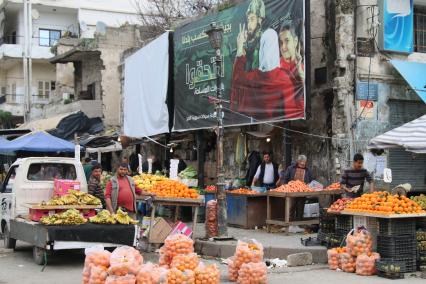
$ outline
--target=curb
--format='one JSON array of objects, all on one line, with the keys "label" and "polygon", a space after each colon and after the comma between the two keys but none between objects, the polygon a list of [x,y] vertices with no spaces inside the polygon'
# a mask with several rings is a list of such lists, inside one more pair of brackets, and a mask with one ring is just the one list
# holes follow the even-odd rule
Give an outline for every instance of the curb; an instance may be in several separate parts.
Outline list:
[{"label": "curb", "polygon": [[[312,253],[313,258],[313,262],[319,264],[323,264],[327,263],[327,249],[324,247],[312,248],[314,247],[298,248],[290,248],[269,246],[264,248],[264,257],[269,259],[278,258],[283,259],[287,259],[287,255],[304,252],[308,252]],[[195,248],[196,252],[202,255],[214,257],[219,258],[226,258],[230,257],[234,254],[236,247],[237,243],[234,241],[221,242],[209,241],[195,240]]]}]

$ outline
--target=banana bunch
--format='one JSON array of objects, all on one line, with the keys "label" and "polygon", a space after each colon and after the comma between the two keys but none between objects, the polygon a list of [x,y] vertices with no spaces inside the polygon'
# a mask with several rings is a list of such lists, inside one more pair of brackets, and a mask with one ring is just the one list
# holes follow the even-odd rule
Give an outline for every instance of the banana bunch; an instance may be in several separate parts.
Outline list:
[{"label": "banana bunch", "polygon": [[90,194],[75,190],[69,190],[67,194],[60,197],[54,197],[47,202],[42,201],[41,205],[55,206],[68,205],[101,205],[101,200],[98,198]]},{"label": "banana bunch", "polygon": [[77,225],[86,223],[87,221],[80,213],[78,210],[74,209],[70,209],[66,211],[58,214],[54,214],[50,216],[45,216],[40,219],[40,223],[44,224],[45,225]]},{"label": "banana bunch", "polygon": [[133,219],[129,216],[127,212],[122,211],[120,207],[117,211],[117,213],[113,215],[116,221],[120,224],[127,224],[125,225],[132,224],[137,224],[138,222],[138,221]]},{"label": "banana bunch", "polygon": [[51,199],[47,202],[43,201],[41,204],[43,207],[43,205],[54,206],[58,206],[65,205],[63,201],[59,197],[55,197]]},{"label": "banana bunch", "polygon": [[116,224],[117,221],[116,220],[112,214],[107,210],[101,210],[96,216],[89,218],[89,220],[91,223],[102,224]]}]

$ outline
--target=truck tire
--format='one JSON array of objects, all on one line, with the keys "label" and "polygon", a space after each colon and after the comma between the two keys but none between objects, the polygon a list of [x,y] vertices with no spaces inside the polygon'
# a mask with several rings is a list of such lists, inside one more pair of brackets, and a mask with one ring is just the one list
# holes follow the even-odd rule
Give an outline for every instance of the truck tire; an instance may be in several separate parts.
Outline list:
[{"label": "truck tire", "polygon": [[16,239],[11,238],[10,236],[10,232],[8,227],[7,224],[4,228],[4,247],[8,249],[15,249],[16,245]]},{"label": "truck tire", "polygon": [[33,249],[33,259],[36,264],[40,265],[44,265],[45,263],[45,256],[46,250],[42,248],[34,246]]}]

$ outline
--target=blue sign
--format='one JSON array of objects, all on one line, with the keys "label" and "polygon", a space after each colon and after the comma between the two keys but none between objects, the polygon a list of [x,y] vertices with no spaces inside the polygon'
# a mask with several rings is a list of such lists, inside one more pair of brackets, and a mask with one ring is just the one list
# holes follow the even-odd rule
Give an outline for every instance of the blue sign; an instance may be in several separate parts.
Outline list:
[{"label": "blue sign", "polygon": [[356,98],[357,100],[376,101],[378,100],[378,84],[376,83],[361,82],[357,82]]},{"label": "blue sign", "polygon": [[380,15],[381,19],[380,22],[379,43],[381,50],[405,53],[412,53],[414,44],[414,31],[413,33],[414,25],[413,0],[380,0]]}]

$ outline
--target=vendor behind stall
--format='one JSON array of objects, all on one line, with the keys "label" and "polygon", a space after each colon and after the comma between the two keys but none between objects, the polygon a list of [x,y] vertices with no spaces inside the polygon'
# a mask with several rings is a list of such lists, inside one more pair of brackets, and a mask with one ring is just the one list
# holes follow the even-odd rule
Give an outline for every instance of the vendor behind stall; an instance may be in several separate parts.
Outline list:
[{"label": "vendor behind stall", "polygon": [[106,186],[105,199],[107,208],[111,213],[115,213],[119,207],[127,211],[132,218],[135,218],[136,210],[136,194],[140,195],[141,190],[135,185],[131,177],[127,176],[128,170],[128,164],[121,163],[117,171],[116,175],[112,177]]},{"label": "vendor behind stall", "polygon": [[345,170],[341,178],[341,188],[346,191],[346,197],[355,198],[361,196],[363,192],[364,186],[365,181],[369,182],[370,188],[369,187],[370,192],[374,192],[374,183],[372,178],[368,172],[363,166],[364,158],[361,154],[355,154],[353,160],[352,168]]},{"label": "vendor behind stall", "polygon": [[[291,181],[299,180],[307,184],[311,183],[313,179],[312,173],[310,169],[306,167],[307,161],[307,157],[304,155],[299,155],[296,163],[294,163],[288,167],[284,174],[280,176],[280,182],[285,185]],[[295,203],[292,208],[291,212],[294,219],[299,220],[303,219],[304,208],[306,200],[306,197],[299,197],[295,199]]]},{"label": "vendor behind stall", "polygon": [[268,152],[264,152],[263,155],[263,162],[258,168],[254,177],[252,184],[252,186],[255,186],[258,181],[260,185],[259,186],[264,187],[268,190],[276,187],[276,184],[279,178],[278,167],[278,165],[273,162],[271,156],[272,155]]},{"label": "vendor behind stall", "polygon": [[100,179],[102,174],[102,170],[101,166],[98,164],[92,167],[92,172],[88,182],[88,193],[96,197],[101,200],[102,206],[104,208],[106,208],[104,191],[103,190],[101,186],[101,182]]}]

